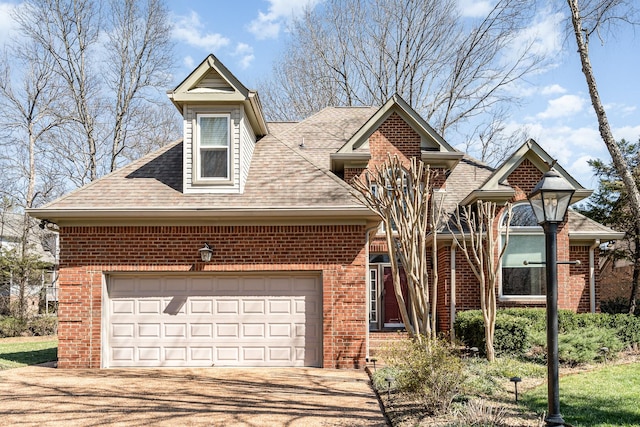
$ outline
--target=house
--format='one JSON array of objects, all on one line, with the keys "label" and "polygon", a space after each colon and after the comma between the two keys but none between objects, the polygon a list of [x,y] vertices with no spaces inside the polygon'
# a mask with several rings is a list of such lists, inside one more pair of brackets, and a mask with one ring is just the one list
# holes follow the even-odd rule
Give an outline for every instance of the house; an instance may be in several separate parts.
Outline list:
[{"label": "house", "polygon": [[[33,273],[28,285],[23,290],[29,314],[37,314],[42,303],[47,311],[50,305],[54,306],[57,301],[56,282],[56,268],[57,234],[34,226],[29,235],[26,248],[28,254],[35,257],[47,267]],[[7,255],[9,251],[20,251],[23,240],[25,224],[25,215],[5,210],[0,212],[0,254]],[[20,297],[20,288],[10,267],[0,268],[0,315],[11,314],[11,308]]]},{"label": "house", "polygon": [[[331,368],[363,367],[373,333],[401,326],[397,304],[389,287],[388,257],[378,218],[358,200],[349,180],[392,154],[418,158],[443,171],[438,187],[448,211],[459,202],[471,203],[480,198],[501,202],[512,200],[525,219],[515,224],[514,243],[500,288],[500,306],[543,306],[544,302],[541,267],[527,268],[517,261],[529,253],[540,258],[542,230],[526,221],[526,196],[553,161],[534,141],[528,141],[504,164],[495,170],[454,149],[399,97],[394,95],[383,107],[329,107],[298,123],[266,123],[257,93],[248,89],[212,54],[167,96],[184,116],[184,138],[44,206],[30,211],[31,215],[58,225],[60,232],[59,367],[103,368],[129,366],[311,366]],[[584,312],[597,310],[599,289],[597,243],[618,236],[610,230],[572,211],[557,240],[561,258],[581,259],[581,266],[560,266],[560,307]],[[457,310],[479,307],[477,284],[446,232],[441,230],[438,321],[440,329],[447,332]],[[574,202],[591,194],[560,168],[556,169],[576,187]]]}]

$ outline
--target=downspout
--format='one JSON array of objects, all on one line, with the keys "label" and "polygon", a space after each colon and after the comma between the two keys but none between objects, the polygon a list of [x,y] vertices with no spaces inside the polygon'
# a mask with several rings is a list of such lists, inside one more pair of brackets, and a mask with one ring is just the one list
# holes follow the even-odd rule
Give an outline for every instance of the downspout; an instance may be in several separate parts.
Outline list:
[{"label": "downspout", "polygon": [[456,317],[456,248],[453,244],[450,249],[450,263],[451,267],[450,276],[450,332],[451,343],[455,341],[455,332],[454,325]]},{"label": "downspout", "polygon": [[590,312],[595,314],[596,310],[596,306],[595,283],[595,249],[600,246],[600,240],[596,239],[589,249],[589,284],[590,306]]},{"label": "downspout", "polygon": [[365,346],[366,350],[365,359],[368,363],[370,355],[369,319],[370,319],[371,296],[370,287],[371,284],[370,279],[370,255],[369,251],[370,241],[370,233],[375,230],[379,229],[379,223],[378,225],[365,229],[366,242],[365,247],[365,252],[366,262],[365,260],[366,272],[365,276],[366,284],[366,307],[365,314],[366,318],[365,325]]}]

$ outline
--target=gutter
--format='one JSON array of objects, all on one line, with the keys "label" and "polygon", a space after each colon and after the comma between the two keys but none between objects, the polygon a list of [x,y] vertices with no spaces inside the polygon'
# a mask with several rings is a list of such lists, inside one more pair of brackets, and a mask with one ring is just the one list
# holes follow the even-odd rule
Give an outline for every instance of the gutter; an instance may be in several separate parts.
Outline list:
[{"label": "gutter", "polygon": [[596,310],[596,306],[595,283],[595,249],[599,247],[600,243],[600,239],[596,239],[593,244],[589,248],[589,285],[590,307],[590,312],[595,314]]},{"label": "gutter", "polygon": [[127,208],[115,209],[111,208],[53,209],[28,209],[26,213],[35,218],[55,223],[66,222],[71,223],[81,221],[115,222],[119,220],[148,221],[188,219],[190,220],[199,219],[210,221],[219,219],[228,220],[237,223],[247,219],[251,220],[262,219],[296,219],[305,220],[314,219],[333,220],[338,219],[361,220],[373,220],[379,218],[366,207],[347,207],[337,206],[317,209],[299,208],[263,208],[259,209],[247,207],[220,209],[190,207],[179,209],[170,208],[164,209],[150,208],[146,209],[134,208]]}]

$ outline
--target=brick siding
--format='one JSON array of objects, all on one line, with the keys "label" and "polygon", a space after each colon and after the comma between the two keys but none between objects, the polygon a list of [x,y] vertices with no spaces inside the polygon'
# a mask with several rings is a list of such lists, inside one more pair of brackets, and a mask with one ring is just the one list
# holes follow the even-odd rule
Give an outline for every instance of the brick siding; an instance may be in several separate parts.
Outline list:
[{"label": "brick siding", "polygon": [[[368,322],[366,310],[365,239],[365,226],[356,225],[324,226],[112,226],[60,227],[60,294],[58,367],[63,368],[99,368],[101,355],[102,302],[104,274],[111,272],[192,272],[317,271],[322,278],[323,312],[323,363],[325,368],[355,368],[364,366],[365,352],[365,336]],[[205,264],[199,260],[198,250],[206,240],[215,251],[211,262]]]}]

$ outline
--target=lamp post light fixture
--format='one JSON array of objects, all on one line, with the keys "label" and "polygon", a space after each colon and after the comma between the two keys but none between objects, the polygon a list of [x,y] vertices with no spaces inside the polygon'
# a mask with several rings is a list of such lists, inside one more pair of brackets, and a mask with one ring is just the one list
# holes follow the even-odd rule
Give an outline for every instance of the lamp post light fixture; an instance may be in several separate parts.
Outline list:
[{"label": "lamp post light fixture", "polygon": [[198,250],[199,253],[202,261],[205,262],[210,262],[213,254],[213,249],[209,246],[207,242],[205,242],[203,247]]},{"label": "lamp post light fixture", "polygon": [[538,222],[543,228],[545,236],[546,298],[547,344],[548,388],[548,411],[545,420],[547,426],[561,426],[565,424],[560,412],[559,403],[559,373],[558,350],[558,314],[557,239],[558,225],[563,222],[575,190],[556,170],[552,169],[545,173],[542,179],[534,188],[528,197],[530,204]]}]

